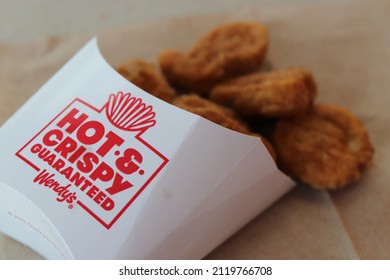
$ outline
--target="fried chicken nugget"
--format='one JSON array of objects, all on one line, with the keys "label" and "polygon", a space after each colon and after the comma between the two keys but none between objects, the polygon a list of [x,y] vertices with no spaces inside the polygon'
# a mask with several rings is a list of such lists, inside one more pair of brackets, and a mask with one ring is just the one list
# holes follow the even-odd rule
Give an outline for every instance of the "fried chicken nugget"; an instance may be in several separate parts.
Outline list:
[{"label": "fried chicken nugget", "polygon": [[177,97],[172,101],[172,104],[178,107],[203,117],[215,123],[227,128],[243,133],[248,134],[250,133],[249,129],[246,124],[241,121],[237,118],[232,110],[225,108],[207,100],[195,94],[190,94]]},{"label": "fried chicken nugget", "polygon": [[337,189],[342,188],[359,179],[364,171],[371,165],[373,156],[374,150],[366,130],[360,120],[347,110],[331,105],[315,105],[311,110],[306,113],[291,119],[283,119],[278,122],[274,134],[274,141],[281,167],[285,172],[298,179],[316,188],[323,189]]},{"label": "fried chicken nugget", "polygon": [[175,91],[173,90],[165,79],[157,65],[139,59],[137,60],[133,60],[119,66],[116,70],[123,76],[128,80],[137,86],[160,99],[165,101],[170,102],[175,95]]},{"label": "fried chicken nugget", "polygon": [[201,93],[206,93],[217,83],[243,73],[251,71],[260,66],[265,56],[268,47],[269,41],[267,28],[262,24],[254,22],[239,22],[222,25],[211,31],[198,41],[196,45],[187,53],[171,50],[162,52],[159,57],[159,63],[164,74],[171,83],[186,90]]},{"label": "fried chicken nugget", "polygon": [[172,104],[187,111],[188,111],[205,118],[217,124],[232,130],[242,133],[254,136],[260,137],[274,160],[276,159],[276,153],[271,143],[264,138],[259,135],[255,133],[251,132],[247,125],[238,118],[234,112],[228,108],[223,107],[218,105],[195,94],[189,94],[176,97],[172,102]]},{"label": "fried chicken nugget", "polygon": [[315,81],[310,71],[300,68],[288,68],[290,69],[279,70],[268,72],[258,72],[239,77],[216,86],[212,90],[210,94],[210,99],[217,103],[234,108],[240,115],[252,116],[279,117],[283,117],[295,115],[303,112],[312,105],[317,93]]}]

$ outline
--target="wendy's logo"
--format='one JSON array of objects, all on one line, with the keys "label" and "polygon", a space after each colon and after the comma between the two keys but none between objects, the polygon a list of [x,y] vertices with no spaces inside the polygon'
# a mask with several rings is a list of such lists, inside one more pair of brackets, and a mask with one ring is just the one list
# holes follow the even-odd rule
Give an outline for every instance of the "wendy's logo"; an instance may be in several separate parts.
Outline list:
[{"label": "wendy's logo", "polygon": [[152,181],[168,162],[167,158],[150,144],[143,140],[142,135],[157,124],[156,115],[151,105],[146,105],[141,98],[133,96],[129,93],[118,92],[110,95],[108,100],[99,110],[81,99],[76,99],[67,106],[15,154],[37,172],[33,180],[34,184],[49,200],[52,195],[59,208],[64,203],[68,204],[67,208],[72,209],[77,205],[109,230],[125,211],[131,211],[131,204],[142,196],[142,192]]}]

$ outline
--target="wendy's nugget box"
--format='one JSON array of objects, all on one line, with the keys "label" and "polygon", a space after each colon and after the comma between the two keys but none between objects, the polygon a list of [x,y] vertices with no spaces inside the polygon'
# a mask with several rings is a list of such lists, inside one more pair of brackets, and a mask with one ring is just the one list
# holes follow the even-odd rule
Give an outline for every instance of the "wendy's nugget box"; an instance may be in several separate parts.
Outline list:
[{"label": "wendy's nugget box", "polygon": [[295,184],[279,170],[259,138],[241,134],[222,127],[164,102],[133,85],[116,72],[103,58],[98,48],[95,38],[82,49],[3,125],[0,132],[0,230],[30,247],[48,259],[200,259],[229,237],[290,189]]}]

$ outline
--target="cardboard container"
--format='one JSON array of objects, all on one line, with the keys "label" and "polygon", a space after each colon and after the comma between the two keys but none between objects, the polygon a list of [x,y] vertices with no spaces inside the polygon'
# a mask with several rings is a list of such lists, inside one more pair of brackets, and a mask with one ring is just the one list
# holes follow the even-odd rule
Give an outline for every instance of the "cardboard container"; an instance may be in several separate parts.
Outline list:
[{"label": "cardboard container", "polygon": [[2,126],[0,134],[0,230],[30,247],[48,259],[198,259],[203,257],[289,190],[295,183],[279,171],[260,139],[231,131],[155,98],[127,81],[106,62],[100,53],[95,38],[81,50]]}]

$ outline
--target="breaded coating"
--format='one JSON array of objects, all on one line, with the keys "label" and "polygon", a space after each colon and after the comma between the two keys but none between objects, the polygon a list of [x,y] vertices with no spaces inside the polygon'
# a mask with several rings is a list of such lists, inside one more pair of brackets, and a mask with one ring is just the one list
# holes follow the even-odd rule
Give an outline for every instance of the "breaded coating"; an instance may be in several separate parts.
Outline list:
[{"label": "breaded coating", "polygon": [[239,118],[234,111],[229,108],[221,106],[196,94],[192,93],[193,94],[182,95],[175,98],[173,104],[179,107],[198,108],[206,108],[210,107],[222,112],[224,114],[225,114],[230,117],[238,120]]},{"label": "breaded coating", "polygon": [[311,72],[302,68],[290,68],[288,69],[280,70],[269,72],[258,72],[239,77],[221,84],[214,87],[210,94],[210,99],[217,103],[234,108],[240,115],[251,116],[280,117],[292,116],[303,112],[312,105],[317,93],[316,85]]},{"label": "breaded coating", "polygon": [[263,142],[265,146],[275,161],[276,159],[276,153],[271,143],[261,136],[259,134],[251,132],[247,125],[231,110],[227,108],[220,106],[195,94],[189,94],[176,97],[172,102],[172,104],[187,111],[191,112],[207,119],[217,124],[232,130],[242,133],[250,135],[259,137]]},{"label": "breaded coating", "polygon": [[228,79],[243,73],[251,71],[259,67],[264,59],[268,47],[269,41],[267,28],[262,24],[255,22],[239,22],[222,25],[211,31],[198,41],[196,45],[187,53],[183,53],[175,50],[169,50],[161,53],[159,57],[159,63],[164,74],[170,83],[185,90],[201,93],[206,93],[217,83]]},{"label": "breaded coating", "polygon": [[165,79],[157,65],[139,59],[130,61],[120,66],[116,69],[121,75],[134,84],[142,89],[158,98],[168,102],[170,102],[175,95],[175,91],[173,90]]},{"label": "breaded coating", "polygon": [[172,104],[187,111],[191,112],[207,119],[217,124],[230,129],[243,133],[247,134],[251,134],[251,133],[247,125],[240,120],[238,118],[232,110],[225,108],[203,98],[195,94],[189,94],[176,97],[172,102]]},{"label": "breaded coating", "polygon": [[374,149],[370,141],[366,130],[361,121],[350,112],[342,108],[331,105],[315,105],[313,108],[304,114],[290,119],[282,119],[277,123],[274,135],[274,141],[281,167],[286,173],[316,188],[323,189],[337,189],[342,188],[359,179],[364,171],[371,165],[373,157]]}]

